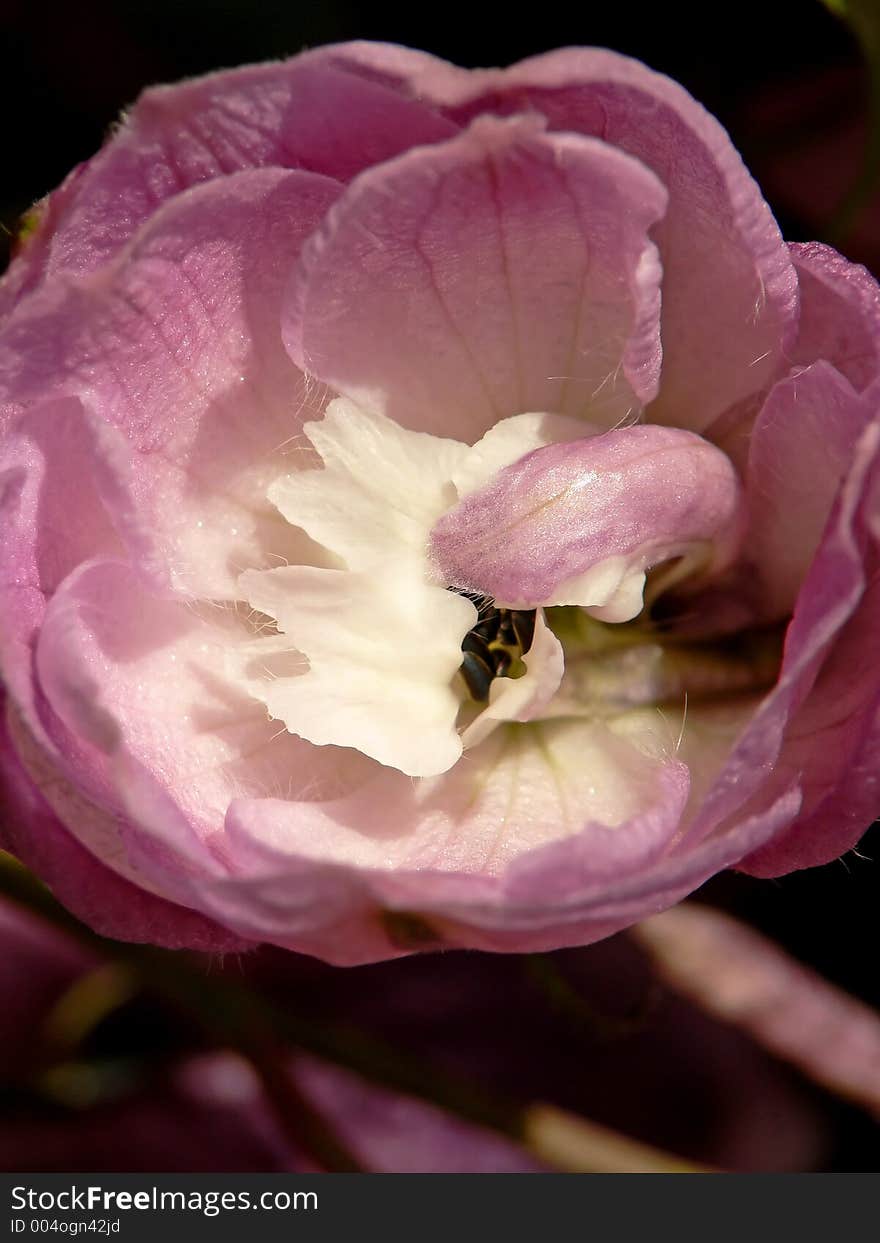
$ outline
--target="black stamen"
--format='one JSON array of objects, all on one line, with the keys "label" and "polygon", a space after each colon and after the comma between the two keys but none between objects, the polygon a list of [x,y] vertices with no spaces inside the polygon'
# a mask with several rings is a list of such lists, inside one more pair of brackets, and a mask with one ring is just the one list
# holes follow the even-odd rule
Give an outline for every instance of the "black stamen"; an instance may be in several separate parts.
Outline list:
[{"label": "black stamen", "polygon": [[483,701],[488,699],[490,686],[494,676],[493,672],[489,665],[472,652],[464,652],[461,668],[461,672],[471,697],[477,701]]},{"label": "black stamen", "polygon": [[472,652],[488,665],[491,665],[492,660],[489,643],[475,628],[469,632],[464,638],[462,642],[462,652]]},{"label": "black stamen", "polygon": [[531,647],[534,635],[536,614],[534,610],[518,610],[498,608],[491,598],[472,592],[449,588],[471,600],[478,610],[478,620],[462,641],[463,660],[460,670],[471,698],[479,702],[487,701],[493,678],[506,676],[513,667]]}]

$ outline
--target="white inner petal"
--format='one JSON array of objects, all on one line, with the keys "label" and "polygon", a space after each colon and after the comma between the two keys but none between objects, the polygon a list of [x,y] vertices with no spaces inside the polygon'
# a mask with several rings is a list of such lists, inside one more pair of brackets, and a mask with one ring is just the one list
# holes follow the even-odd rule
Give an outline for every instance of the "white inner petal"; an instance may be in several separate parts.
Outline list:
[{"label": "white inner petal", "polygon": [[324,469],[294,472],[275,481],[268,489],[269,498],[289,522],[304,529],[312,538],[343,558],[350,570],[383,572],[390,562],[413,556],[423,566],[426,541],[434,522],[457,501],[451,478],[470,452],[467,445],[406,429],[382,415],[364,412],[350,400],[341,398],[331,402],[322,421],[305,423],[304,433],[323,459]]},{"label": "white inner petal", "polygon": [[257,640],[234,658],[236,675],[288,730],[312,742],[355,748],[383,764],[417,777],[443,774],[456,763],[464,747],[478,744],[503,720],[529,720],[542,713],[560,683],[563,670],[562,648],[539,615],[522,678],[495,678],[487,706],[460,731],[462,640],[478,619],[474,604],[438,583],[428,557],[429,535],[438,518],[459,501],[461,493],[483,485],[500,469],[542,445],[591,434],[588,425],[560,416],[528,414],[504,420],[473,446],[409,430],[379,414],[365,412],[349,399],[336,399],[319,422],[306,423],[304,433],[323,460],[323,468],[296,471],[272,482],[267,494],[285,519],[327,550],[343,569],[298,565],[244,572],[238,581],[242,596],[253,608],[275,620],[279,634]]},{"label": "white inner petal", "polygon": [[[268,571],[247,571],[239,583],[251,606],[274,617],[288,644],[307,655],[308,669],[252,682],[251,689],[289,730],[315,743],[353,747],[414,777],[446,772],[461,755],[462,743],[455,726],[460,701],[451,684],[461,661],[461,641],[476,619],[476,608],[467,600],[413,575],[408,564],[387,569],[378,584],[373,575],[308,567],[283,567]],[[259,669],[259,643],[252,662]],[[269,639],[265,644],[277,648],[277,640]]]},{"label": "white inner petal", "polygon": [[645,571],[631,565],[625,556],[612,556],[598,563],[582,574],[566,580],[558,585],[547,605],[574,605],[582,607],[599,620],[615,623],[626,622],[638,616],[644,605],[643,595],[646,579]]}]

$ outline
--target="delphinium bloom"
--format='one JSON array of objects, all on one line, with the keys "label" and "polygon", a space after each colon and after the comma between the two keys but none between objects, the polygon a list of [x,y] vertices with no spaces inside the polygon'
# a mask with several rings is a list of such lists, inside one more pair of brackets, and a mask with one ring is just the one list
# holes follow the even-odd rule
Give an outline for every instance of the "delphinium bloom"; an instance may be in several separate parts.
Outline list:
[{"label": "delphinium bloom", "polygon": [[208,948],[267,941],[348,964],[444,945],[519,951],[589,942],[667,907],[728,865],[768,876],[830,860],[852,846],[879,809],[876,660],[880,307],[874,279],[822,245],[788,246],[724,131],[676,84],[608,51],[564,49],[501,71],[468,72],[403,48],[352,43],[147,92],[100,152],[39,206],[1,290],[0,385],[7,426],[3,441],[2,670],[8,693],[5,842],[92,926],[120,937]]}]

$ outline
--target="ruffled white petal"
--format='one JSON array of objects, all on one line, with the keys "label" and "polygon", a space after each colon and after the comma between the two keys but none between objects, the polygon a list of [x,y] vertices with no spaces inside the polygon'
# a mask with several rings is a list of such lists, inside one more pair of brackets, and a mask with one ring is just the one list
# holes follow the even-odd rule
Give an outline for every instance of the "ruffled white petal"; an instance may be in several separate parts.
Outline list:
[{"label": "ruffled white petal", "polygon": [[354,402],[341,398],[331,402],[322,421],[306,423],[304,432],[323,460],[323,469],[293,472],[275,481],[267,491],[270,499],[289,522],[304,529],[315,540],[343,559],[349,570],[383,573],[388,565],[410,557],[420,562],[423,573],[426,538],[435,520],[455,502],[456,496],[450,481],[469,451],[465,444],[406,429],[380,414],[363,411]]},{"label": "ruffled white petal", "polygon": [[[309,667],[271,676],[257,644],[253,653],[251,690],[290,731],[318,745],[333,744],[352,747],[413,777],[446,772],[461,755],[462,743],[455,726],[460,700],[450,684],[461,662],[461,641],[476,619],[476,610],[468,600],[411,574],[408,566],[390,565],[378,580],[375,575],[304,567],[283,567],[269,571],[248,571],[239,578],[241,590],[252,607],[275,618],[288,646],[305,654]],[[266,639],[266,652],[278,655],[278,642]]]},{"label": "ruffled white petal", "polygon": [[591,615],[599,620],[614,623],[626,622],[638,616],[644,605],[645,572],[637,566],[632,567],[624,556],[612,556],[600,562],[582,574],[570,578],[559,584],[548,601],[548,606],[577,606],[585,608]]}]

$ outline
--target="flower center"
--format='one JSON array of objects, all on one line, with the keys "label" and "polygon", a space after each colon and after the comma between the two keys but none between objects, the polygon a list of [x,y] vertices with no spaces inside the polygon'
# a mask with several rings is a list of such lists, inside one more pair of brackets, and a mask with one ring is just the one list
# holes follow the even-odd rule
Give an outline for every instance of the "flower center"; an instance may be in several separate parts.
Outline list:
[{"label": "flower center", "polygon": [[500,421],[473,446],[411,430],[342,398],[331,401],[322,419],[302,429],[324,466],[297,470],[272,482],[267,494],[284,518],[328,553],[323,562],[247,571],[238,579],[243,599],[276,622],[277,633],[255,641],[239,672],[276,720],[313,744],[349,747],[413,777],[440,775],[503,722],[532,722],[552,715],[565,670],[563,647],[545,619],[548,606],[575,605],[603,621],[621,623],[642,614],[647,572],[676,558],[694,575],[726,567],[739,545],[740,496],[736,474],[724,454],[694,434],[641,425],[609,432],[557,415],[523,414]]},{"label": "flower center", "polygon": [[462,639],[462,662],[460,673],[470,696],[476,702],[488,701],[493,680],[502,677],[516,679],[527,673],[523,657],[531,648],[535,632],[536,610],[516,610],[497,607],[491,598],[473,593],[462,592],[451,586],[450,591],[455,591],[471,599],[478,611],[478,622]]}]

